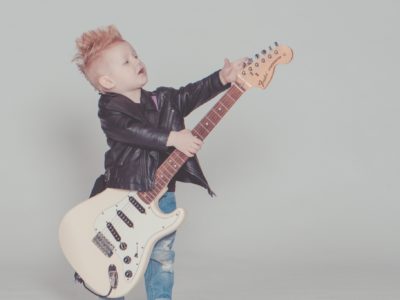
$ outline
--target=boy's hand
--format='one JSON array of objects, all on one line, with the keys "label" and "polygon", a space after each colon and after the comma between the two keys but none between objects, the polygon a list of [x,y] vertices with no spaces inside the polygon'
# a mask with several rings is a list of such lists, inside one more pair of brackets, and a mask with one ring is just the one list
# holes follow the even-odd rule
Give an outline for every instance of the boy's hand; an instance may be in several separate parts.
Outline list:
[{"label": "boy's hand", "polygon": [[225,84],[235,82],[237,78],[237,74],[242,70],[248,58],[245,57],[232,62],[229,61],[229,59],[225,58],[223,67],[220,71],[220,74],[219,72],[221,82],[225,85]]},{"label": "boy's hand", "polygon": [[180,131],[171,131],[168,138],[167,142],[167,146],[173,146],[177,149],[184,153],[186,156],[191,157],[200,149],[203,143],[200,139],[192,135],[191,131],[187,129],[184,129]]}]

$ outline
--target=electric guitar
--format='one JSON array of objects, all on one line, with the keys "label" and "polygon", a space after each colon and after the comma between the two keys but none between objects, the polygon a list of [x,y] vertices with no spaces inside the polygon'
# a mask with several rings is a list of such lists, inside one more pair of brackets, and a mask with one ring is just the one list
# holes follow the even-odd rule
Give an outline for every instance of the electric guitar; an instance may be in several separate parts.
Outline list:
[{"label": "electric guitar", "polygon": [[[155,188],[146,192],[109,188],[75,206],[66,213],[59,226],[59,241],[63,252],[67,260],[76,272],[75,277],[81,282],[94,294],[114,298],[126,295],[137,283],[146,270],[154,244],[163,237],[177,230],[184,218],[185,214],[183,208],[178,208],[171,213],[165,214],[158,208],[158,201],[167,190],[168,183],[188,158],[185,154],[175,149],[156,171],[155,180]],[[238,78],[220,99],[192,130],[193,134],[203,141],[244,92],[253,87],[265,89],[271,80],[277,65],[289,63],[293,56],[292,50],[288,47],[275,42],[274,46],[255,55],[255,59],[249,59]]]}]

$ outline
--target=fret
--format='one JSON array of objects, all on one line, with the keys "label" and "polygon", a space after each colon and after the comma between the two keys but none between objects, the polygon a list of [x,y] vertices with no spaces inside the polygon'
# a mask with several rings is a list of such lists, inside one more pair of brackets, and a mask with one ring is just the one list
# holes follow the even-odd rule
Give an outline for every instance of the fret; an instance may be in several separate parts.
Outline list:
[{"label": "fret", "polygon": [[[207,119],[209,123],[210,122],[212,125],[216,125],[212,122],[211,118],[209,118],[209,117],[213,111],[210,111],[205,117],[204,119]],[[207,120],[205,124],[205,125],[209,126],[207,124]]]},{"label": "fret", "polygon": [[176,164],[172,165],[172,164],[168,162],[167,165],[168,170],[172,170],[172,173],[175,174],[175,172],[177,165]]},{"label": "fret", "polygon": [[[230,94],[226,94],[231,100],[232,102],[233,100],[233,104],[236,100],[236,98],[231,96]],[[227,99],[229,98],[224,98]]]},{"label": "fret", "polygon": [[216,107],[216,111],[222,116],[220,117],[224,116],[227,111],[227,110],[223,104],[222,103],[222,102],[218,104],[218,107]]},{"label": "fret", "polygon": [[232,99],[230,96],[225,98],[224,97],[223,101],[220,102],[222,103],[230,109],[233,105],[234,103],[235,105],[236,101],[233,97]]},{"label": "fret", "polygon": [[198,130],[200,130],[197,125],[192,131],[192,134],[202,140],[204,140],[205,136]]},{"label": "fret", "polygon": [[161,174],[157,177],[158,180],[164,184],[167,184],[168,182],[168,180],[167,180],[165,175]]},{"label": "fret", "polygon": [[199,123],[197,127],[201,132],[203,137],[203,141],[204,139],[207,135],[208,135],[211,130],[206,127],[210,125],[211,124],[207,122],[208,125],[205,124],[207,123]]},{"label": "fret", "polygon": [[186,161],[188,158],[184,153],[176,149],[173,154],[175,153],[177,155],[184,161]]},{"label": "fret", "polygon": [[157,194],[160,193],[161,190],[163,189],[164,185],[163,183],[157,182],[156,181],[156,186]]},{"label": "fret", "polygon": [[145,192],[150,196],[151,196],[152,199],[154,199],[156,195],[156,192],[155,194],[153,189],[150,190]]},{"label": "fret", "polygon": [[204,126],[202,122],[201,123],[200,121],[199,126],[201,126],[201,129],[199,130],[205,131],[203,132],[207,135],[209,132],[209,130]]},{"label": "fret", "polygon": [[142,200],[147,204],[151,203],[152,200],[147,193],[148,192],[140,192],[138,193]]},{"label": "fret", "polygon": [[213,126],[214,128],[217,123],[218,123],[221,118],[217,112],[213,109],[214,110],[210,111],[208,115],[207,116],[209,120],[210,118],[212,122],[214,126]]},{"label": "fret", "polygon": [[219,111],[223,111],[225,113],[229,110],[224,104],[223,99],[221,99],[221,100],[215,107],[215,109]]},{"label": "fret", "polygon": [[199,124],[195,127],[194,131],[195,135],[194,133],[195,136],[197,132],[197,136],[202,140],[203,140],[207,137],[208,133],[208,131],[203,127],[201,127],[203,126]]},{"label": "fret", "polygon": [[172,178],[173,174],[171,173],[170,172],[166,165],[163,163],[160,168],[162,167],[164,172],[164,175],[165,173],[168,177]]},{"label": "fret", "polygon": [[175,162],[171,161],[171,159],[168,159],[164,161],[165,164],[168,169],[168,170],[172,170],[173,172],[174,168],[174,163]]},{"label": "fret", "polygon": [[214,112],[218,115],[219,119],[218,117],[218,122],[224,115],[225,113],[226,112],[222,110],[221,107],[215,107],[215,108]]},{"label": "fret", "polygon": [[185,161],[181,157],[177,155],[173,155],[174,159],[178,161],[179,164],[183,164]]},{"label": "fret", "polygon": [[200,123],[203,123],[203,120],[205,121],[206,118],[214,127],[216,125],[218,121],[216,122],[207,116],[211,116],[211,113],[210,113],[208,114],[207,114]]},{"label": "fret", "polygon": [[160,169],[159,168],[156,172],[156,179],[160,180],[164,180],[165,176],[162,170]]},{"label": "fret", "polygon": [[226,112],[231,108],[226,106],[225,105],[223,101],[220,101],[220,105],[224,107],[226,111]]},{"label": "fret", "polygon": [[157,183],[158,182],[155,182],[155,186],[152,190],[152,192],[156,195],[158,195],[160,193],[161,189]]},{"label": "fret", "polygon": [[233,94],[233,98],[235,98],[235,102],[243,93],[243,91],[241,89],[240,90],[238,86],[234,86],[233,89],[232,89],[230,94]]},{"label": "fret", "polygon": [[178,164],[171,155],[171,158],[168,159],[168,162],[175,170]]},{"label": "fret", "polygon": [[210,133],[211,129],[212,128],[207,128],[207,124],[206,126],[205,123],[201,123],[203,122],[199,123],[199,127],[200,126],[203,133],[204,138],[205,137]]},{"label": "fret", "polygon": [[164,184],[168,183],[168,182],[163,175],[161,178],[161,176],[157,176],[156,178],[156,182],[161,182],[159,183]]}]

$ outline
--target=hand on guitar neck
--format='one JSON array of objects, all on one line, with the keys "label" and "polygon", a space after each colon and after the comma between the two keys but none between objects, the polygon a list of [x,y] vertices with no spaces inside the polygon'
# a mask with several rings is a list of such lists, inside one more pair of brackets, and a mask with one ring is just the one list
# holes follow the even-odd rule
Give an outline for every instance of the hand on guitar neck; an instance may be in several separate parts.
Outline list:
[{"label": "hand on guitar neck", "polygon": [[237,77],[237,76],[242,70],[248,58],[244,57],[242,58],[232,62],[229,61],[229,59],[225,58],[223,67],[220,71],[219,73],[220,79],[223,84],[224,85],[228,83],[232,83],[236,81]]},{"label": "hand on guitar neck", "polygon": [[186,129],[182,129],[184,130],[176,131],[171,131],[168,138],[167,142],[167,146],[172,146],[184,153],[186,156],[191,157],[198,151],[199,151],[203,143],[203,141],[193,135],[190,130]]}]

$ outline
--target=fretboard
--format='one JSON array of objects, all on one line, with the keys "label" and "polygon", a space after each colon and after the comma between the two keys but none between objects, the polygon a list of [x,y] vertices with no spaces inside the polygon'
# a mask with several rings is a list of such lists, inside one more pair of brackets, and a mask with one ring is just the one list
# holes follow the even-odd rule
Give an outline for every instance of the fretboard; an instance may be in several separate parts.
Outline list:
[{"label": "fretboard", "polygon": [[[235,84],[233,84],[221,98],[200,121],[191,132],[195,136],[203,141],[236,102],[243,93],[243,90]],[[155,187],[151,190],[138,193],[141,199],[149,204],[155,199],[162,189],[166,187],[173,177],[183,165],[189,157],[177,149],[175,149],[165,160],[159,167],[156,172],[155,179]]]}]

